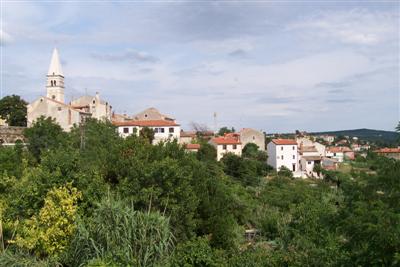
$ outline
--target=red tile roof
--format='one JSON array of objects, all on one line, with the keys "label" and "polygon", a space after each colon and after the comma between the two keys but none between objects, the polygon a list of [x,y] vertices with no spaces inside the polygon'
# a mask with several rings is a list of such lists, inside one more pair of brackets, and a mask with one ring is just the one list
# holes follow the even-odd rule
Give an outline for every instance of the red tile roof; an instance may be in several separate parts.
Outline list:
[{"label": "red tile roof", "polygon": [[200,149],[200,144],[186,144],[186,149]]},{"label": "red tile roof", "polygon": [[297,142],[293,139],[273,139],[272,142],[277,145],[297,145]]},{"label": "red tile roof", "polygon": [[375,151],[377,153],[400,153],[400,148],[384,148],[380,149]]},{"label": "red tile roof", "polygon": [[157,120],[133,120],[131,121],[115,121],[112,123],[116,126],[132,126],[149,127],[153,127],[172,126],[178,126],[180,125],[174,122],[175,121]]},{"label": "red tile roof", "polygon": [[327,150],[330,152],[334,153],[343,152],[343,153],[346,152],[353,152],[350,148],[346,147],[329,147]]},{"label": "red tile roof", "polygon": [[212,142],[219,145],[224,144],[241,144],[240,140],[239,140],[236,138],[232,137],[228,137],[224,136],[225,137],[215,137],[211,139],[211,143]]}]

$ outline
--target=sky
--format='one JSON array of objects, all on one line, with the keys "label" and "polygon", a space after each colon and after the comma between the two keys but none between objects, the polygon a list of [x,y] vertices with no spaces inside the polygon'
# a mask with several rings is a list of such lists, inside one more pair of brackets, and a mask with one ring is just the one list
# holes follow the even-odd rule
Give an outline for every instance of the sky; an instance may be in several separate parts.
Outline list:
[{"label": "sky", "polygon": [[0,1],[1,15],[0,40],[1,56],[0,86],[3,96],[13,94],[20,95],[29,102],[45,94],[46,76],[54,46],[58,48],[65,77],[65,94],[68,101],[81,95],[99,92],[101,97],[109,102],[117,113],[135,114],[149,107],[155,107],[163,113],[171,115],[188,131],[193,123],[215,127],[214,112],[216,112],[216,127],[228,126],[238,129],[249,127],[267,132],[322,131],[364,128],[393,130],[399,121],[400,85],[399,2],[394,1],[136,1]]}]

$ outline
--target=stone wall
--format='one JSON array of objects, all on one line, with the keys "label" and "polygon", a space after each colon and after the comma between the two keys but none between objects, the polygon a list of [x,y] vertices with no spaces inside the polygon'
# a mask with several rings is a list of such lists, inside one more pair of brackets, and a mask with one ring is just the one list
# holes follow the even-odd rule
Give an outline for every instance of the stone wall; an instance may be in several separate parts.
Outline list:
[{"label": "stone wall", "polygon": [[4,126],[0,126],[0,144],[13,144],[17,141],[19,140],[25,143],[25,138],[23,134],[23,133],[26,128],[27,127],[22,127]]}]

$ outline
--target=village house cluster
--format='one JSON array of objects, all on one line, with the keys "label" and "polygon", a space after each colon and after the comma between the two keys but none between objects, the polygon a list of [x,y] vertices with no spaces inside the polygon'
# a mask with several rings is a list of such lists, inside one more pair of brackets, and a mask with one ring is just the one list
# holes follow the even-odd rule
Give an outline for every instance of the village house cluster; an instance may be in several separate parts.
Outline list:
[{"label": "village house cluster", "polygon": [[[143,128],[151,128],[154,133],[154,144],[164,141],[175,140],[184,146],[188,152],[196,152],[201,148],[198,139],[199,132],[184,131],[173,116],[163,114],[155,108],[150,108],[131,116],[123,114],[117,114],[112,110],[112,106],[97,93],[93,96],[85,95],[66,103],[64,95],[64,75],[57,49],[54,49],[46,79],[46,95],[40,97],[29,104],[27,108],[27,123],[28,128],[41,116],[54,118],[57,123],[66,131],[70,131],[73,126],[79,124],[88,118],[94,118],[103,121],[110,121],[115,125],[120,136],[138,135]],[[330,170],[336,169],[338,164],[346,160],[355,160],[355,153],[361,153],[370,149],[369,144],[350,143],[348,139],[337,140],[331,135],[323,135],[313,136],[303,132],[295,134],[295,138],[289,139],[274,137],[267,143],[265,133],[254,129],[244,128],[237,132],[218,136],[212,131],[204,131],[200,132],[202,140],[207,140],[209,144],[216,148],[218,162],[229,152],[241,157],[243,148],[250,143],[256,144],[259,150],[264,151],[268,154],[267,164],[278,170],[284,167],[291,171],[295,177],[309,177],[320,178],[321,174],[316,166]],[[400,160],[400,149],[392,149],[383,149],[376,152],[379,154]]]}]

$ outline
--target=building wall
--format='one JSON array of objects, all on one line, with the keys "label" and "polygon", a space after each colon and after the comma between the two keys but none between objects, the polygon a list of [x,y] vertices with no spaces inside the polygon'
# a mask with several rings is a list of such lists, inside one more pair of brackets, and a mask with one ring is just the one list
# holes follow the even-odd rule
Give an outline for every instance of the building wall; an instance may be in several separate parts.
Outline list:
[{"label": "building wall", "polygon": [[245,128],[247,129],[242,129],[240,132],[240,140],[242,144],[243,147],[245,147],[245,145],[249,143],[253,143],[257,145],[259,148],[259,150],[265,151],[265,138],[264,133],[261,132],[253,129]]},{"label": "building wall", "polygon": [[224,155],[228,153],[232,153],[238,156],[241,156],[242,152],[242,145],[240,144],[236,144],[236,149],[235,149],[233,144],[226,144],[226,148],[224,148],[224,145],[220,144],[215,144],[214,142],[210,141],[210,145],[211,144],[216,148],[217,152],[217,161],[219,161]]},{"label": "building wall", "polygon": [[[178,143],[179,142],[180,136],[180,126],[165,126],[161,127],[147,127],[150,128],[154,131],[158,131],[159,132],[155,132],[154,137],[153,144],[156,144],[162,141],[177,139]],[[117,130],[120,135],[125,138],[126,137],[135,133],[138,137],[140,132],[140,130],[144,127],[136,126],[119,126]],[[168,129],[173,128],[174,133],[170,133]],[[164,131],[163,133],[159,130],[163,127]],[[124,132],[125,127],[127,129],[127,133]],[[158,130],[155,129],[157,128]]]},{"label": "building wall", "polygon": [[74,124],[79,124],[81,120],[80,112],[70,108],[69,106],[58,103],[55,102],[43,97],[42,97],[29,104],[27,110],[27,126],[31,127],[34,121],[35,121],[41,116],[54,118],[59,125],[66,131],[70,131],[70,130]]},{"label": "building wall", "polygon": [[330,158],[334,158],[335,159],[339,161],[337,162],[343,162],[344,156],[343,152],[338,152],[332,153],[334,152],[327,151],[326,153],[326,157]]},{"label": "building wall", "polygon": [[305,172],[308,176],[312,176],[314,172],[313,170],[314,168],[315,162],[313,161],[308,161],[304,158],[301,158],[300,163],[301,161],[300,167],[301,165],[301,171]]},{"label": "building wall", "polygon": [[[298,169],[298,164],[299,166],[298,160],[297,145],[276,145],[272,142],[271,142],[267,145],[267,149],[268,157],[267,163],[276,169],[278,169],[282,166],[286,167],[290,170],[296,172]],[[294,170],[293,168],[294,165]]]}]

